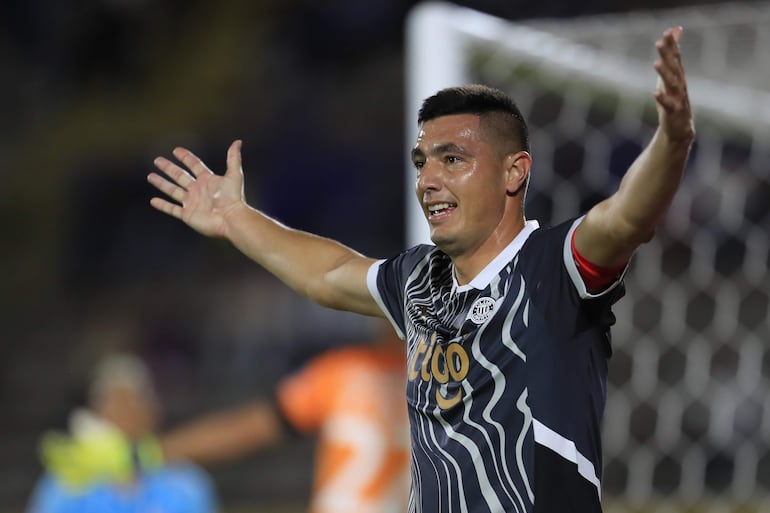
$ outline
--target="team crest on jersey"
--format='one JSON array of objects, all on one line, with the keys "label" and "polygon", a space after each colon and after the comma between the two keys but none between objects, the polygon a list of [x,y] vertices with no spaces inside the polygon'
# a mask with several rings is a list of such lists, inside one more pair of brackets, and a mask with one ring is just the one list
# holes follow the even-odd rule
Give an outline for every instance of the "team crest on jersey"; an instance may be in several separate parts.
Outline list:
[{"label": "team crest on jersey", "polygon": [[488,320],[491,317],[495,310],[496,304],[495,300],[489,297],[479,297],[473,304],[469,312],[468,317],[471,321],[478,325],[482,324]]}]

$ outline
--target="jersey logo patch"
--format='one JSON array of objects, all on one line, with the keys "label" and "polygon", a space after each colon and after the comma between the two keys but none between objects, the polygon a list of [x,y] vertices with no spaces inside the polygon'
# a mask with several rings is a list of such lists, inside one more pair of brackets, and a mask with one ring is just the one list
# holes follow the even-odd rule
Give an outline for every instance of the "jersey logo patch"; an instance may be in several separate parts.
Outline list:
[{"label": "jersey logo patch", "polygon": [[495,300],[489,297],[480,297],[474,302],[469,311],[468,318],[474,323],[478,325],[482,324],[488,320],[491,317],[495,310],[496,304]]}]

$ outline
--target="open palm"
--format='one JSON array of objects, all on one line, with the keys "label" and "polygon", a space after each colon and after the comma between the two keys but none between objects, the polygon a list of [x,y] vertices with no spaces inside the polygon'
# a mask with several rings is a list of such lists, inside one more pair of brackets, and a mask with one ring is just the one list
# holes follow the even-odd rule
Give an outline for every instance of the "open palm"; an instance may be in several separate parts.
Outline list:
[{"label": "open palm", "polygon": [[227,155],[227,169],[223,176],[212,172],[200,159],[187,149],[177,147],[173,152],[174,156],[183,163],[187,170],[163,157],[156,158],[154,164],[165,176],[152,173],[147,178],[149,182],[173,201],[159,197],[152,197],[151,205],[158,210],[181,220],[197,231],[208,236],[224,237],[226,215],[233,210],[245,205],[243,191],[243,176],[240,153],[241,141],[234,141],[229,148]]},{"label": "open palm", "polygon": [[682,33],[682,27],[672,27],[665,31],[663,37],[655,43],[660,57],[655,61],[655,68],[658,73],[658,79],[655,94],[660,125],[667,136],[673,140],[689,140],[694,132],[693,120],[683,66],[681,60],[679,43]]}]

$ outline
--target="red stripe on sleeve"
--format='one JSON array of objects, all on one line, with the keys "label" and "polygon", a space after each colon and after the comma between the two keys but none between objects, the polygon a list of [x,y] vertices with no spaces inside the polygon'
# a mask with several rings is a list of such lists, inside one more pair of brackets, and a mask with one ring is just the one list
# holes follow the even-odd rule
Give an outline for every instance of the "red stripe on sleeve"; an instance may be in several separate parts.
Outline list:
[{"label": "red stripe on sleeve", "polygon": [[589,291],[599,291],[616,281],[619,275],[626,267],[627,263],[621,265],[616,267],[608,268],[599,266],[589,261],[577,251],[574,241],[574,230],[571,237],[571,251],[578,270],[586,286]]}]

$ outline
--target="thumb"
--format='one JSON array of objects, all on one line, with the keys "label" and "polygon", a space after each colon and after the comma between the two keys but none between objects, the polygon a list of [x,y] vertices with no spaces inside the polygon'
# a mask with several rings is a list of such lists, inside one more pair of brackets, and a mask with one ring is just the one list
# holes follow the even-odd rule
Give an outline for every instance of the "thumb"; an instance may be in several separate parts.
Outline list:
[{"label": "thumb", "polygon": [[227,154],[227,168],[226,175],[238,174],[242,173],[242,162],[241,153],[242,141],[238,139],[233,142],[228,149]]}]

